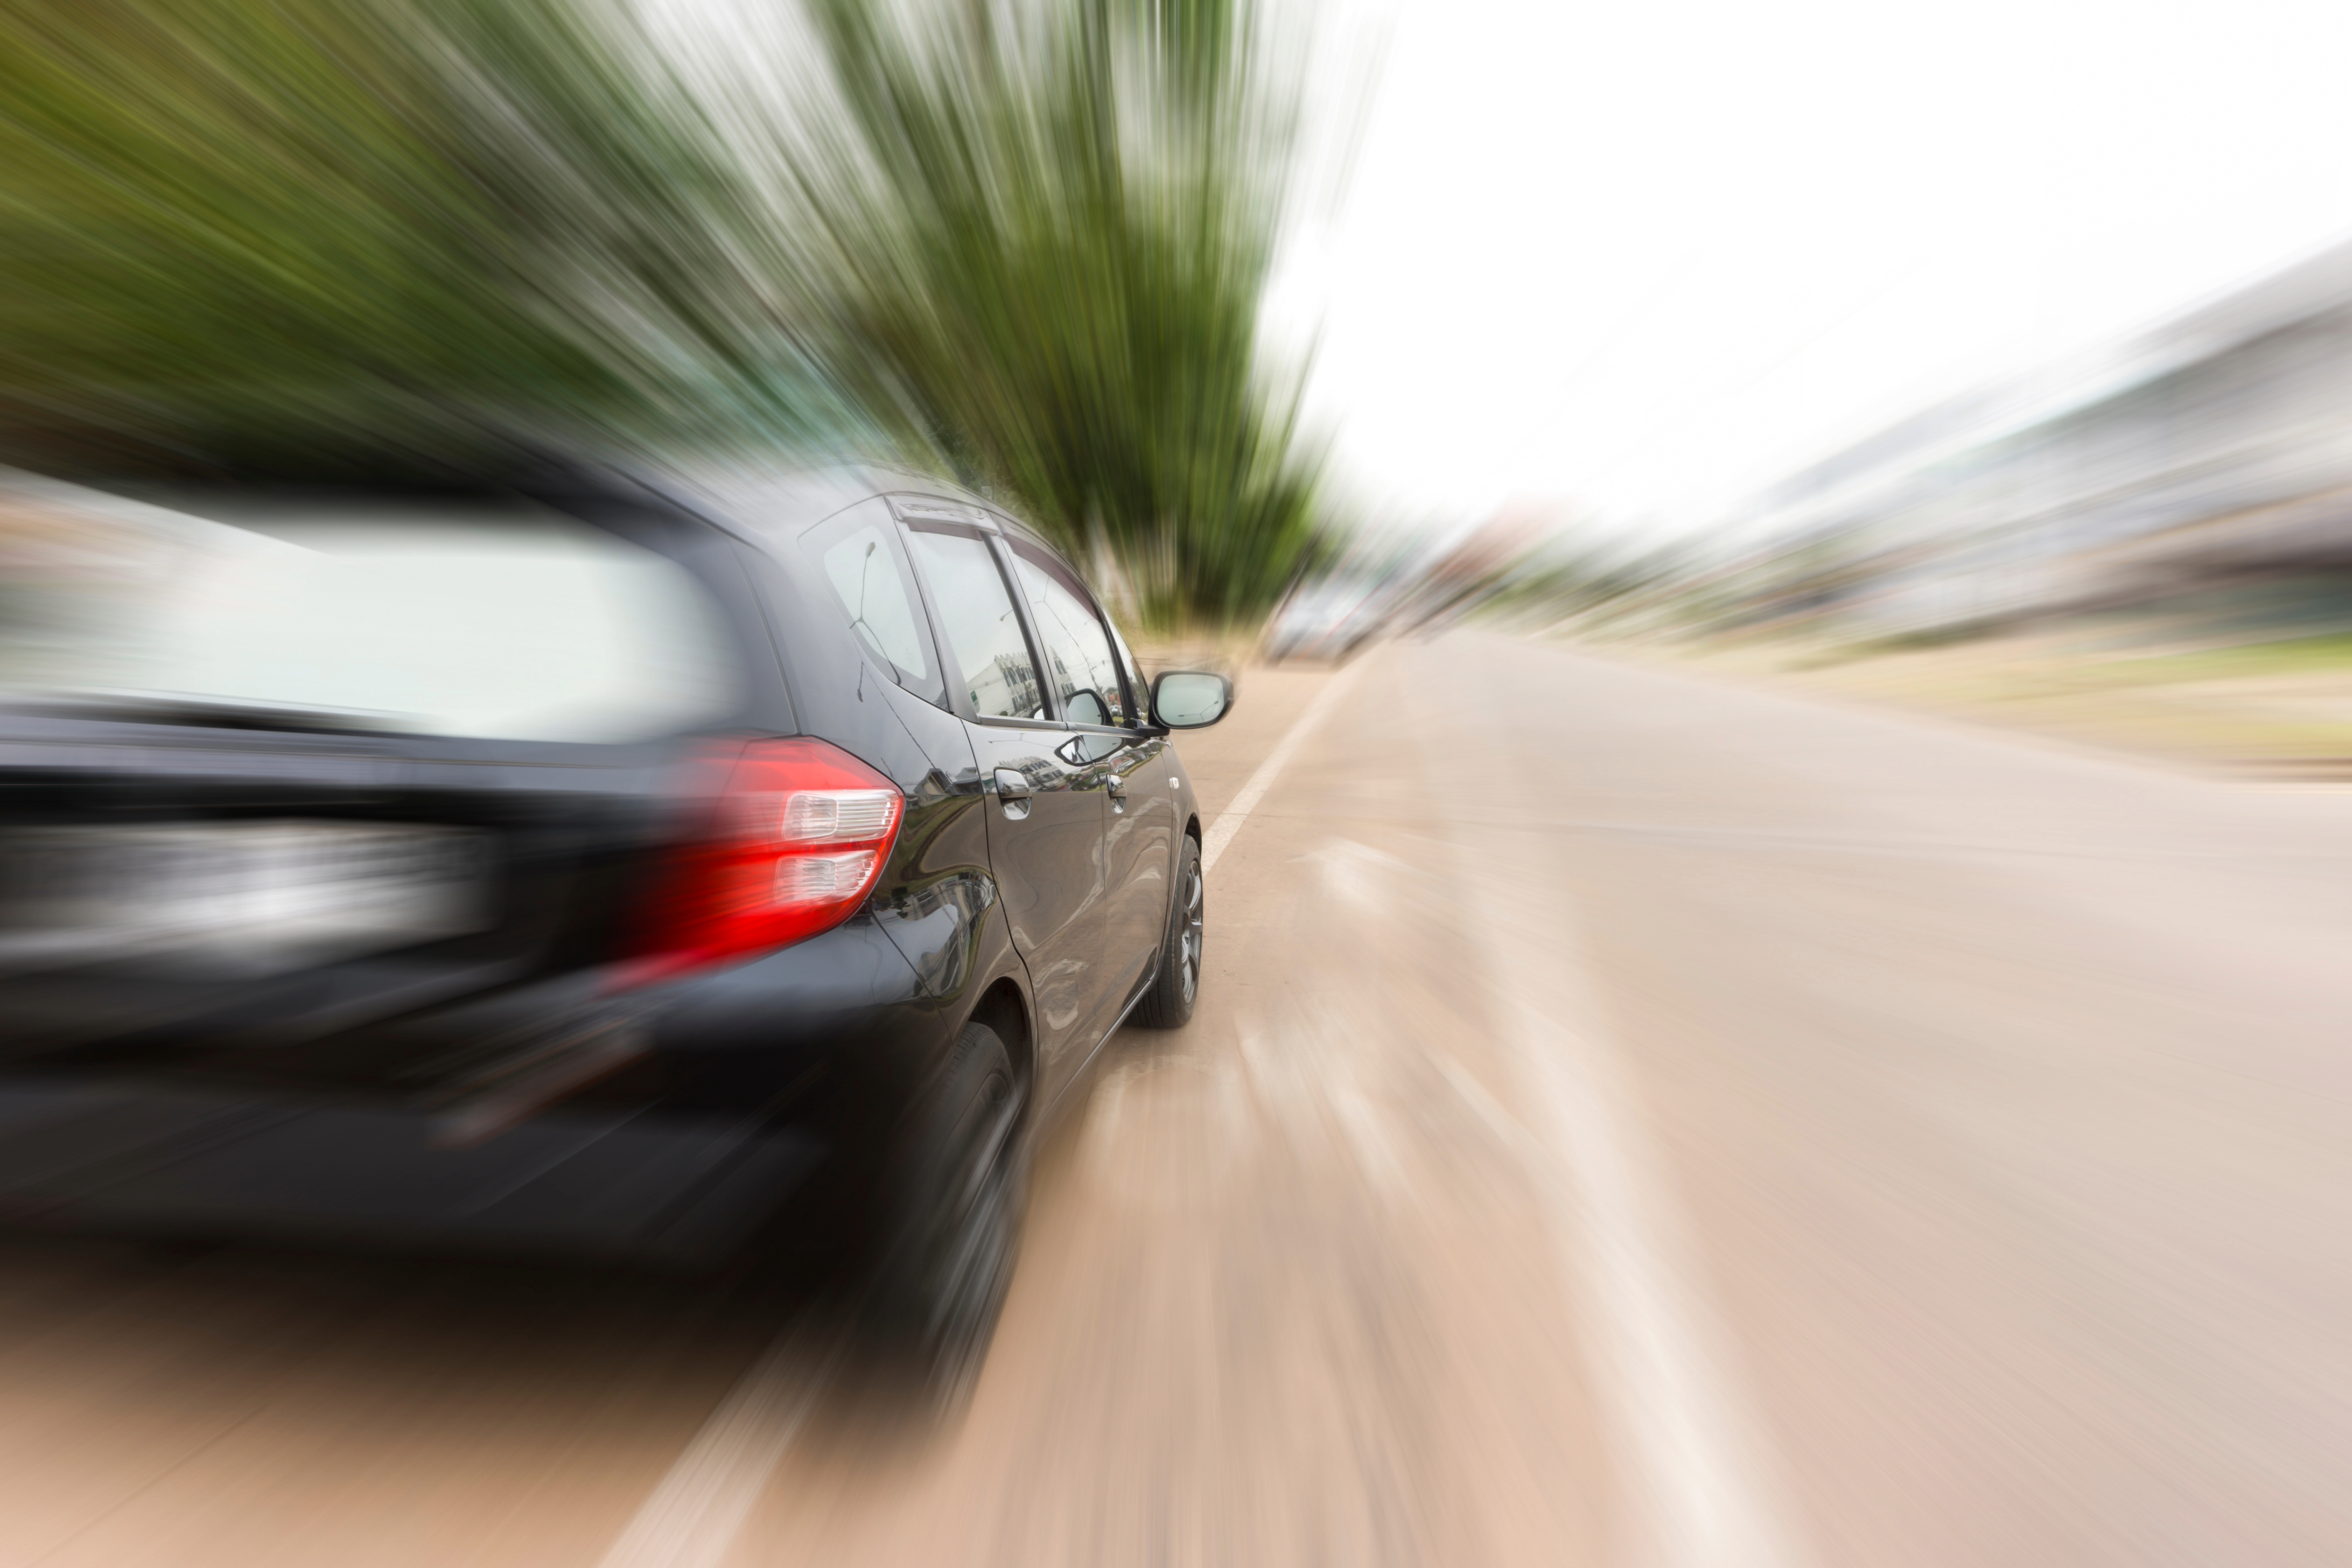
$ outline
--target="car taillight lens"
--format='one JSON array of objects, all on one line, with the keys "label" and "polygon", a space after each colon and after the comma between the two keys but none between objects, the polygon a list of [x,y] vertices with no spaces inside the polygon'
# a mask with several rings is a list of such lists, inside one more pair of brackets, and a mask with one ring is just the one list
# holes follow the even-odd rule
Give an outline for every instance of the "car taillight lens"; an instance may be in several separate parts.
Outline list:
[{"label": "car taillight lens", "polygon": [[644,984],[687,969],[743,958],[798,942],[837,926],[864,902],[878,880],[903,816],[904,798],[887,778],[834,745],[803,738],[751,742],[737,754],[709,759],[718,786],[703,837],[677,851],[621,980],[624,984]]}]

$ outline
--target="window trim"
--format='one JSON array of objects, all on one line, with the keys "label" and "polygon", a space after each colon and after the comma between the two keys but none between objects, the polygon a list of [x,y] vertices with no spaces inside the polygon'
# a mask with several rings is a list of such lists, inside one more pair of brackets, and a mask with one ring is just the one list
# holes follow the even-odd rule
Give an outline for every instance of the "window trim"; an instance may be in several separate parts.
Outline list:
[{"label": "window trim", "polygon": [[954,714],[968,722],[992,727],[1024,729],[1067,729],[1058,717],[1058,703],[1044,677],[1036,637],[1018,586],[1007,571],[1007,560],[992,542],[993,531],[971,522],[901,513],[894,504],[893,510],[899,526],[908,533],[931,533],[978,541],[989,553],[1010,600],[1050,717],[1034,719],[978,714],[962,675],[962,662],[948,635],[936,592],[928,576],[928,567],[919,552],[908,547],[907,553],[918,579],[918,590],[930,621],[935,647],[941,650],[943,678],[950,668],[956,673],[944,682]]},{"label": "window trim", "polygon": [[984,531],[982,535],[997,561],[999,572],[1013,599],[1016,616],[1022,626],[1031,649],[1033,665],[1053,728],[1066,730],[1082,728],[1070,721],[1047,673],[1051,668],[1045,657],[1045,643],[1019,575],[1017,560],[1011,548],[1012,542],[1001,529]]},{"label": "window trim", "polygon": [[[1045,545],[1008,533],[1002,537],[1012,557],[1027,560],[1046,572],[1076,597],[1094,617],[1112,651],[1114,668],[1120,680],[1125,708],[1132,721],[1128,724],[1096,725],[1066,721],[1072,731],[1135,736],[1141,727],[1136,696],[1130,688],[1121,643],[1097,599],[1073,567]],[[1025,618],[1030,613],[1025,589],[1021,591],[1021,609]],[[1059,693],[1049,693],[1057,713],[1061,711]],[[1009,570],[1018,586],[1017,565]]]},{"label": "window trim", "polygon": [[1143,674],[1140,664],[1111,619],[1105,614],[1102,620],[1109,635],[1122,679],[1129,685],[1129,710],[1134,721],[1131,732],[1140,738],[1152,732],[1153,721],[1150,713],[1150,683]]}]

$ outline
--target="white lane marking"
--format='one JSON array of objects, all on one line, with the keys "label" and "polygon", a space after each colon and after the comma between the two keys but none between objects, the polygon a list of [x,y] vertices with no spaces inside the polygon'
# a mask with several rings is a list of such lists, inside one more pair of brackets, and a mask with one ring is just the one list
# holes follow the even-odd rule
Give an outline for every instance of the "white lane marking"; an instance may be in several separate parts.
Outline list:
[{"label": "white lane marking", "polygon": [[1209,871],[1291,758],[1330,711],[1361,667],[1361,660],[1344,666],[1316,696],[1305,711],[1205,833],[1202,855],[1203,875]]},{"label": "white lane marking", "polygon": [[1664,1170],[1633,1081],[1593,1021],[1600,1015],[1557,888],[1546,894],[1543,921],[1501,867],[1466,888],[1487,995],[1523,1103],[1515,1118],[1456,1061],[1440,1060],[1444,1074],[1503,1142],[1519,1150],[1537,1183],[1571,1294],[1584,1305],[1589,1359],[1610,1419],[1623,1438],[1643,1543],[1628,1553],[1633,1562],[1668,1568],[1795,1568],[1806,1560],[1768,1475],[1768,1457],[1727,1367]]},{"label": "white lane marking", "polygon": [[1503,1145],[1521,1153],[1542,1153],[1540,1146],[1526,1128],[1507,1111],[1456,1058],[1441,1052],[1433,1054],[1439,1071]]},{"label": "white lane marking", "polygon": [[[829,1361],[803,1373],[791,1363],[806,1359],[807,1347],[789,1331],[770,1347],[759,1363],[736,1384],[652,1492],[601,1562],[600,1568],[712,1568],[723,1558],[765,1484],[811,1410],[831,1369]],[[1349,664],[1331,679],[1208,830],[1203,846],[1203,872],[1210,868],[1284,767],[1350,683],[1358,666]],[[1108,1113],[1115,1122],[1122,1108],[1116,1093]]]},{"label": "white lane marking", "polygon": [[[1602,1026],[1605,1018],[1572,902],[1557,880],[1537,883],[1524,856],[1479,855],[1476,824],[1451,823],[1460,903],[1474,956],[1470,980],[1487,1000],[1510,1089],[1507,1109],[1457,1061],[1440,1059],[1439,1069],[1504,1144],[1519,1151],[1542,1205],[1564,1284],[1575,1302],[1603,1417],[1618,1440],[1633,1513],[1622,1554],[1643,1568],[1799,1568],[1810,1561],[1771,1453],[1736,1375],[1723,1329],[1710,1310],[1696,1248],[1634,1079]],[[1444,713],[1438,679],[1424,661],[1403,672],[1413,712]],[[1440,763],[1425,730],[1407,731],[1429,770]]]},{"label": "white lane marking", "polygon": [[819,1353],[805,1335],[788,1331],[778,1337],[751,1371],[740,1378],[638,1510],[629,1524],[601,1560],[600,1568],[714,1568],[725,1557],[776,1466],[807,1418],[834,1368],[834,1352]]}]

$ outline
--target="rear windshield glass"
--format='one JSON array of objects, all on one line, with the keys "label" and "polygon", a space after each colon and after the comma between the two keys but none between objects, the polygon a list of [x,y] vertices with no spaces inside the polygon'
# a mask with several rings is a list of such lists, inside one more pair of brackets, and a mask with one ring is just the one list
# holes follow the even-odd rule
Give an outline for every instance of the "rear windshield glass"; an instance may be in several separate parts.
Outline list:
[{"label": "rear windshield glass", "polygon": [[934,702],[942,702],[945,689],[932,672],[928,635],[887,504],[875,499],[804,531],[801,545],[816,558],[856,636],[901,686]]},{"label": "rear windshield glass", "polygon": [[0,696],[68,701],[163,717],[225,709],[247,722],[286,721],[504,739],[612,742],[677,732],[730,711],[739,689],[715,605],[686,570],[653,552],[541,510],[523,506],[420,503],[254,508],[205,504],[206,517],[63,487],[20,483],[0,488]]}]

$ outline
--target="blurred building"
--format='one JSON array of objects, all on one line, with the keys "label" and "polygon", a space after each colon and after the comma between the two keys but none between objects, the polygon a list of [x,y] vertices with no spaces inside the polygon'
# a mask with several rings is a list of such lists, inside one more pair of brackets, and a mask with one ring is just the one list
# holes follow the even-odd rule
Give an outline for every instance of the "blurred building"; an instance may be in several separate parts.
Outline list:
[{"label": "blurred building", "polygon": [[2299,597],[2313,617],[2352,622],[2352,246],[2344,246],[2137,335],[2037,374],[1926,410],[1795,476],[1760,499],[1748,521],[1780,542],[1751,578],[1748,619],[1825,619],[1864,635],[1895,635],[2163,603],[2222,585]]}]

